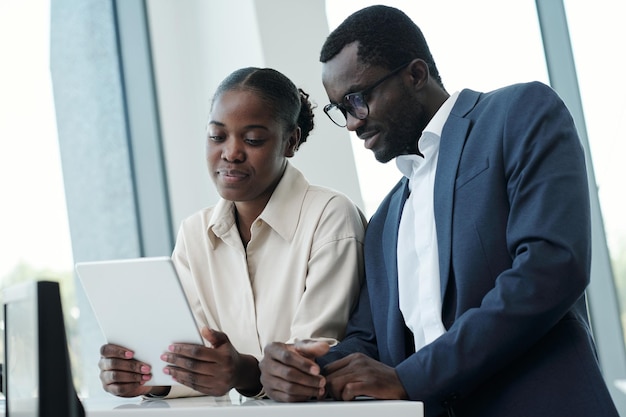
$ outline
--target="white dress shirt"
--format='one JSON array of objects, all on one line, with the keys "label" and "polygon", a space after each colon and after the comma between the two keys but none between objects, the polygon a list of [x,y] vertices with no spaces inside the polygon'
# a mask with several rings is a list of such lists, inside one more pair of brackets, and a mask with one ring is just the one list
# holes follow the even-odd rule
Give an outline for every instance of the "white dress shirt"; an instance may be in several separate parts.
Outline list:
[{"label": "white dress shirt", "polygon": [[441,133],[444,125],[458,96],[458,92],[447,99],[423,131],[418,143],[420,152],[425,156],[411,155],[401,155],[396,158],[396,163],[401,173],[409,179],[410,194],[404,206],[399,229],[397,251],[398,273],[399,305],[407,327],[413,332],[416,351],[432,342],[445,332],[441,317],[442,306],[438,250],[434,212],[434,185]]}]

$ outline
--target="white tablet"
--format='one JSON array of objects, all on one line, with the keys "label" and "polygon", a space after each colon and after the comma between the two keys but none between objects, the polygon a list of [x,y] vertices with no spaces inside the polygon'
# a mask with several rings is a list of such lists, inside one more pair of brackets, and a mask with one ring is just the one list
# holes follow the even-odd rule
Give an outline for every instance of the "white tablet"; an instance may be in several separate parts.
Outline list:
[{"label": "white tablet", "polygon": [[161,354],[166,352],[171,342],[203,344],[201,335],[190,308],[171,259],[167,257],[153,257],[92,262],[80,262],[76,264],[76,271],[107,342],[125,347],[135,352],[135,358],[151,365],[153,378],[145,385],[179,385],[171,377],[161,371],[168,364],[160,359]]}]

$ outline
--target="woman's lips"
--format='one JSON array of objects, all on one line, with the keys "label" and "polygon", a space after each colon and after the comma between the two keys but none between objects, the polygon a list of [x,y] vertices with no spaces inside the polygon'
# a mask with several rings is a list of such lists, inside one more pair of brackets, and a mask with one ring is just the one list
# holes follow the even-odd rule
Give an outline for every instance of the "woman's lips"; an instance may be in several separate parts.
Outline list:
[{"label": "woman's lips", "polygon": [[246,172],[238,170],[228,169],[218,169],[217,172],[218,176],[222,178],[226,182],[237,182],[241,181],[249,176]]}]

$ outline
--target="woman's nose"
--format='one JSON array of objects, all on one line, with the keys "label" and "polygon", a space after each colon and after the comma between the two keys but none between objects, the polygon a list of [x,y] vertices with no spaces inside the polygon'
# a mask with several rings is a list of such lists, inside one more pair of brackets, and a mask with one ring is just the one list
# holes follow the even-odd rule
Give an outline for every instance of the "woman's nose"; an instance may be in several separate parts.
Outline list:
[{"label": "woman's nose", "polygon": [[245,160],[245,154],[242,143],[236,139],[230,138],[224,142],[222,150],[222,159],[231,162],[240,162]]}]

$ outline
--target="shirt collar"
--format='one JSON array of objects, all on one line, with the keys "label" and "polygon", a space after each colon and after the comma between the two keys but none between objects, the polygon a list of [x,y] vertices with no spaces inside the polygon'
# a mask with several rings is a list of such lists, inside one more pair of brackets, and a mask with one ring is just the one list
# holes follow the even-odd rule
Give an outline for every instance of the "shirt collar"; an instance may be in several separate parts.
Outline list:
[{"label": "shirt collar", "polygon": [[454,93],[445,101],[432,118],[424,130],[424,132],[429,132],[441,137],[442,130],[444,125],[447,120],[454,105],[458,97],[459,93],[458,91]]},{"label": "shirt collar", "polygon": [[406,155],[399,155],[396,159],[396,164],[400,172],[409,179],[415,170],[417,165],[421,165],[426,160],[437,150],[438,145],[444,125],[447,120],[460,92],[457,91],[450,96],[440,107],[424,129],[418,142],[420,151],[424,156],[424,158],[414,154]]},{"label": "shirt collar", "polygon": [[[301,172],[288,162],[282,177],[264,209],[258,218],[263,221],[287,241],[292,241],[300,218],[300,213],[309,184]],[[207,226],[207,233],[221,239],[235,224],[235,209],[234,202],[220,198],[214,209]]]},{"label": "shirt collar", "polygon": [[296,231],[297,226],[300,221],[300,215],[306,194],[310,186],[308,182],[300,171],[288,163],[282,178],[272,195],[265,208],[259,217],[277,232],[281,237],[287,241],[291,241]]}]

